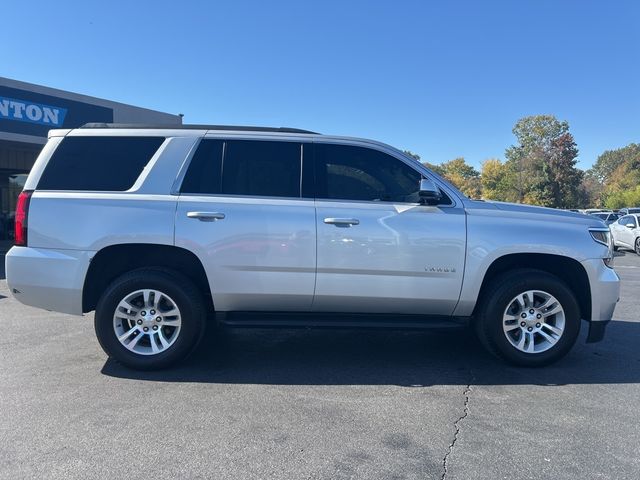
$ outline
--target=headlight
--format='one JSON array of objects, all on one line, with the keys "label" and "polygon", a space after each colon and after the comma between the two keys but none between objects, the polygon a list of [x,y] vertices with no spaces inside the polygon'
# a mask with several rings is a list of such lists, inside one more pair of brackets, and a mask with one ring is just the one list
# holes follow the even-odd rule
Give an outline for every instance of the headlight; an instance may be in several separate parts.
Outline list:
[{"label": "headlight", "polygon": [[607,257],[603,258],[603,261],[608,268],[613,268],[613,246],[611,237],[611,233],[609,229],[590,229],[589,231],[594,241],[603,245],[608,248],[608,253]]}]

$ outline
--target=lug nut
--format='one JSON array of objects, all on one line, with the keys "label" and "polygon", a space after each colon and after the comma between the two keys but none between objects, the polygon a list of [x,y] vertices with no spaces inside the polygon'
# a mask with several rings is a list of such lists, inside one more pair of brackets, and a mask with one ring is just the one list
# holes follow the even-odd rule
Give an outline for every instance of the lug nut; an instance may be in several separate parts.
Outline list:
[{"label": "lug nut", "polygon": [[536,317],[538,319],[539,319],[543,316],[541,314],[537,314]]},{"label": "lug nut", "polygon": [[522,318],[526,318],[527,314],[526,316],[526,313],[523,312],[521,315]]},{"label": "lug nut", "polygon": [[150,314],[153,315],[155,315],[156,311],[155,313],[155,310],[150,310]]},{"label": "lug nut", "polygon": [[146,316],[146,311],[142,311],[140,312],[141,316]]},{"label": "lug nut", "polygon": [[147,327],[145,327],[143,328],[144,332],[148,332],[149,328]]},{"label": "lug nut", "polygon": [[534,309],[530,309],[529,312],[531,314],[535,313],[534,312]]},{"label": "lug nut", "polygon": [[540,323],[536,323],[536,327],[539,328],[541,327],[541,324]]},{"label": "lug nut", "polygon": [[144,322],[140,319],[138,321],[137,319],[137,324],[140,325]]},{"label": "lug nut", "polygon": [[157,317],[156,320],[157,322],[161,322],[161,317]]},{"label": "lug nut", "polygon": [[158,326],[156,325],[155,324],[152,328],[154,331],[158,329]]},{"label": "lug nut", "polygon": [[525,327],[526,326],[526,322],[522,322],[520,323],[521,327]]},{"label": "lug nut", "polygon": [[527,329],[530,333],[533,329],[532,327],[528,327]]}]

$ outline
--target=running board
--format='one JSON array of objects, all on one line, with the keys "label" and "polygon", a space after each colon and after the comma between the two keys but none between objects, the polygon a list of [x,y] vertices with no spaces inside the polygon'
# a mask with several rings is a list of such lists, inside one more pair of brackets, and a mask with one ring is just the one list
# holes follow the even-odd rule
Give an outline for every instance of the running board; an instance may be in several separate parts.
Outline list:
[{"label": "running board", "polygon": [[410,315],[330,313],[264,312],[220,312],[216,314],[216,319],[219,324],[230,327],[242,327],[265,328],[273,327],[286,328],[370,328],[393,329],[437,329],[460,328],[468,325],[470,317],[461,317],[422,315]]}]

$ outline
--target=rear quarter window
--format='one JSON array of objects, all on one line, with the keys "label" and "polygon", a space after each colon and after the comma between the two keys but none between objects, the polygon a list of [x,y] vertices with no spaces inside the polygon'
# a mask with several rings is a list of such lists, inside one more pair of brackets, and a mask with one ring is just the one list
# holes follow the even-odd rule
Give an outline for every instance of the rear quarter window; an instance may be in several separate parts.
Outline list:
[{"label": "rear quarter window", "polygon": [[131,188],[146,165],[164,141],[165,137],[123,137],[102,136],[98,137],[66,137],[54,152],[43,172],[37,186],[37,190],[71,190],[94,191],[124,191]]}]

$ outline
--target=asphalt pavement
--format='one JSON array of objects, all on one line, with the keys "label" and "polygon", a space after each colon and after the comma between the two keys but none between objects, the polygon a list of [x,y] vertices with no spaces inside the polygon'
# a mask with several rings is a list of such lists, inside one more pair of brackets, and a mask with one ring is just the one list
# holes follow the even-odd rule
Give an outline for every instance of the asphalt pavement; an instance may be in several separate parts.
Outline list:
[{"label": "asphalt pavement", "polygon": [[95,339],[91,315],[81,318],[24,307],[10,296],[4,279],[0,283],[0,478],[90,479],[95,478],[344,479],[501,479],[636,479],[640,478],[640,423],[637,406],[640,392],[640,258],[630,252],[616,257],[616,269],[623,280],[621,299],[603,342],[585,345],[586,327],[573,351],[559,363],[542,369],[511,368],[488,356],[465,330],[420,332],[301,330],[210,330],[198,352],[180,367],[164,372],[143,373],[130,371],[107,359]]}]

